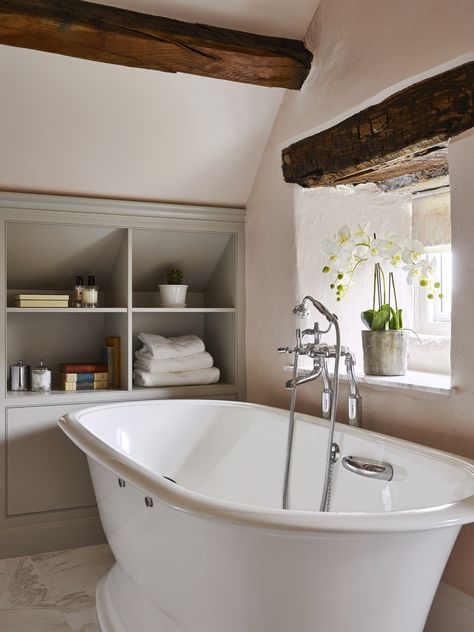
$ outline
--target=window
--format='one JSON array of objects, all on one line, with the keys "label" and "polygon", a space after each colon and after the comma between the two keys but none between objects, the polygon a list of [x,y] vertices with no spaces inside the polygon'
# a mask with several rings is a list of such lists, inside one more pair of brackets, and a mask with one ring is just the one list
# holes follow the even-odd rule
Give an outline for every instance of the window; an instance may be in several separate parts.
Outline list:
[{"label": "window", "polygon": [[451,321],[451,297],[452,275],[452,253],[449,246],[437,247],[427,248],[433,255],[436,261],[436,265],[437,275],[441,283],[441,289],[443,298],[440,299],[436,290],[434,299],[428,299],[426,290],[418,286],[415,291],[414,316],[414,329],[418,334],[437,335],[450,335]]}]

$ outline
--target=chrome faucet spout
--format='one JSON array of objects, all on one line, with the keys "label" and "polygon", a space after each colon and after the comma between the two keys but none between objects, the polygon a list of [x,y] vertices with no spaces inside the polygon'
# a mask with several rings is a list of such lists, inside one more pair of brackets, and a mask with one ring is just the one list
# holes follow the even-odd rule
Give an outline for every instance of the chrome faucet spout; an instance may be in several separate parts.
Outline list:
[{"label": "chrome faucet spout", "polygon": [[315,366],[312,370],[304,373],[292,379],[288,380],[285,384],[285,389],[293,389],[302,384],[312,381],[316,379],[321,375],[322,371],[322,366]]}]

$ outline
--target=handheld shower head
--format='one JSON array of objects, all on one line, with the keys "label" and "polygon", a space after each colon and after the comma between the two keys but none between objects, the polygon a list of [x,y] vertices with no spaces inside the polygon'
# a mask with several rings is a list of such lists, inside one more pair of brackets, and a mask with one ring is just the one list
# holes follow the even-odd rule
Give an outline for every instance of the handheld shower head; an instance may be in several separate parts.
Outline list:
[{"label": "handheld shower head", "polygon": [[304,297],[301,303],[295,306],[292,313],[301,318],[307,318],[310,316],[310,312],[306,305],[309,300],[313,305],[321,314],[325,316],[328,321],[333,325],[337,320],[337,316],[329,311],[324,305],[312,297],[308,295]]},{"label": "handheld shower head", "polygon": [[310,316],[310,310],[304,305],[304,301],[294,307],[293,310],[293,314],[300,318],[309,318]]}]

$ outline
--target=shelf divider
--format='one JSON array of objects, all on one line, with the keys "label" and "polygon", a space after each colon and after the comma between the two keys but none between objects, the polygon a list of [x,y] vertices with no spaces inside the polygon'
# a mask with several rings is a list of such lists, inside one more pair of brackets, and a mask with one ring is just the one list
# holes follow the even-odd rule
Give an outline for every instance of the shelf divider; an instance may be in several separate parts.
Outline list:
[{"label": "shelf divider", "polygon": [[6,307],[6,313],[70,313],[74,314],[87,313],[127,313],[127,307],[108,307],[86,308],[78,308],[70,307],[60,308],[22,307]]},{"label": "shelf divider", "polygon": [[171,308],[157,307],[136,307],[131,310],[135,313],[235,313],[237,309],[233,307],[229,308],[225,308],[219,307],[220,308],[202,307]]}]

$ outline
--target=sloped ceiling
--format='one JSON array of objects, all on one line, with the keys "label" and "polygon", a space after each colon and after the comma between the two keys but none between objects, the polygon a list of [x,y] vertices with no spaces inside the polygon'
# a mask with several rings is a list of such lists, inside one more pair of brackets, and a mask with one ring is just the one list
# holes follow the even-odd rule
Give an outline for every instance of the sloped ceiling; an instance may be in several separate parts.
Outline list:
[{"label": "sloped ceiling", "polygon": [[[103,196],[166,201],[244,206],[283,95],[283,90],[258,87],[187,75],[126,68],[0,45],[0,189]],[[279,0],[125,0],[102,3],[138,11],[276,36],[302,37],[318,4],[318,0],[298,0],[291,2]]]}]

